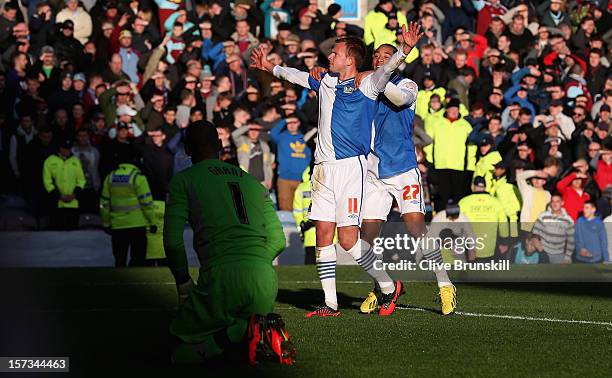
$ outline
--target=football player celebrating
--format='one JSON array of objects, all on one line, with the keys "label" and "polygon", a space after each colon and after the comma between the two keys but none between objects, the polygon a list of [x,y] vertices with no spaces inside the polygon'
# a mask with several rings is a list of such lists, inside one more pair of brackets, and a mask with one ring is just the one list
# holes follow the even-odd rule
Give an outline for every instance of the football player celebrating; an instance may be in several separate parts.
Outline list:
[{"label": "football player celebrating", "polygon": [[[361,236],[363,244],[372,245],[375,238],[379,236],[383,223],[392,207],[393,198],[397,202],[403,220],[410,235],[414,238],[422,238],[428,234],[424,219],[425,207],[422,192],[420,172],[418,168],[415,147],[412,139],[413,125],[418,88],[416,83],[397,74],[393,74],[383,94],[380,95],[376,114],[374,118],[374,134],[371,152],[368,157],[368,169],[366,190],[363,211],[363,220]],[[453,312],[456,306],[456,288],[451,282],[446,271],[440,264],[443,262],[439,247],[425,243],[416,252],[416,260],[426,259],[434,261],[434,271],[437,279],[442,306],[442,314],[447,315]],[[386,64],[397,50],[393,45],[383,44],[374,51],[372,66],[376,69]],[[381,296],[383,304],[382,311],[385,303],[383,290],[382,294],[377,286],[374,291],[370,292],[361,306],[361,311],[367,313],[374,311]]]},{"label": "football player celebrating", "polygon": [[375,257],[369,248],[363,248],[359,234],[362,217],[362,203],[366,179],[367,164],[366,157],[370,151],[372,122],[376,111],[378,95],[384,91],[390,77],[418,41],[422,35],[419,24],[411,23],[408,29],[402,26],[403,45],[388,61],[373,73],[363,78],[358,89],[355,85],[355,79],[365,55],[364,41],[351,37],[344,37],[337,40],[329,57],[329,73],[322,75],[321,80],[314,80],[308,73],[292,68],[277,66],[268,61],[263,50],[257,48],[252,55],[252,67],[272,73],[277,77],[318,92],[319,112],[317,144],[315,152],[315,166],[312,178],[312,204],[310,218],[315,221],[316,237],[316,262],[325,297],[325,303],[305,316],[339,316],[335,281],[336,259],[336,247],[333,243],[334,232],[337,228],[340,247],[348,252],[379,285],[383,294],[383,303],[392,311],[402,290],[401,281],[393,282],[386,272],[374,269],[373,264]]}]

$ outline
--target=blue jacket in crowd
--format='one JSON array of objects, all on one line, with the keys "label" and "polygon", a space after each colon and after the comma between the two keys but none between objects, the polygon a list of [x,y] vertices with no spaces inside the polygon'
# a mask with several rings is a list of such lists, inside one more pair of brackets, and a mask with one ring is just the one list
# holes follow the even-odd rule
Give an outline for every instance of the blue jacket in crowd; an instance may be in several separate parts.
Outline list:
[{"label": "blue jacket in crowd", "polygon": [[[610,261],[608,254],[608,243],[605,226],[600,218],[598,217],[589,220],[584,217],[581,217],[577,220],[575,233],[576,249],[575,259],[578,261],[588,263],[597,263],[605,261]],[[582,248],[587,250],[593,255],[590,257],[584,257],[579,254]]]},{"label": "blue jacket in crowd", "polygon": [[304,170],[309,166],[311,158],[311,150],[304,140],[304,135],[298,131],[296,134],[291,134],[286,128],[287,120],[280,120],[277,124],[270,132],[270,138],[277,146],[278,177],[287,180],[292,180],[301,181]]}]

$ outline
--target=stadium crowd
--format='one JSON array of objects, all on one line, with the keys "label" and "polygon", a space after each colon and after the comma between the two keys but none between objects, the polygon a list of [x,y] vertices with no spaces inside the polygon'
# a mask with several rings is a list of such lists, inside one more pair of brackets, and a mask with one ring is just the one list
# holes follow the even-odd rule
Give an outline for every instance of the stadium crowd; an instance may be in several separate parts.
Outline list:
[{"label": "stadium crowd", "polygon": [[[183,142],[186,126],[202,119],[215,124],[223,147],[221,158],[245,169],[272,192],[280,211],[293,211],[308,248],[315,244],[307,218],[308,174],[316,141],[318,112],[316,92],[294,87],[263,72],[249,69],[250,54],[255,47],[264,46],[272,63],[306,70],[325,65],[335,39],[347,35],[362,37],[369,53],[382,44],[398,45],[401,25],[418,20],[426,34],[400,67],[401,74],[415,81],[419,87],[413,131],[429,217],[461,201],[479,186],[499,201],[509,222],[519,225],[513,236],[537,234],[545,254],[522,253],[516,262],[610,262],[604,222],[612,222],[612,117],[611,32],[612,1],[433,0],[397,2],[381,0],[365,17],[363,28],[342,20],[342,7],[335,3],[322,10],[317,0],[108,0],[4,1],[0,18],[0,193],[22,196],[31,215],[37,220],[36,229],[77,229],[83,214],[98,214],[109,198],[104,189],[108,176],[123,164],[132,164],[134,173],[145,179],[152,197],[144,189],[137,205],[146,208],[156,201],[165,201],[171,176],[192,165]],[[133,226],[145,227],[155,222],[146,210]],[[104,227],[109,227],[108,214],[102,211]],[[363,70],[371,69],[367,58]]]}]

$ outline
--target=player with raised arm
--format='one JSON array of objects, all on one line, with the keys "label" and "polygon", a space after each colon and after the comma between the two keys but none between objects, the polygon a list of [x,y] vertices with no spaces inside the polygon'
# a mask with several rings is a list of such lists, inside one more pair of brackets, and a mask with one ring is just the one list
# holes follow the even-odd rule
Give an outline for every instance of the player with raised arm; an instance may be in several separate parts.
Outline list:
[{"label": "player with raised arm", "polygon": [[[383,223],[392,207],[393,199],[397,202],[403,220],[410,235],[414,238],[420,238],[428,235],[424,219],[425,207],[422,193],[421,176],[418,168],[415,147],[412,139],[413,125],[418,88],[416,83],[397,74],[393,74],[384,92],[379,98],[378,108],[374,120],[374,133],[371,153],[368,157],[368,169],[366,191],[363,209],[363,221],[361,235],[363,244],[372,244],[375,238],[379,236]],[[456,288],[452,284],[445,269],[437,264],[435,271],[442,305],[442,313],[446,315],[452,313],[456,306]],[[372,66],[377,69],[387,63],[396,50],[395,46],[384,44],[375,49]],[[416,250],[416,260],[429,259],[439,264],[444,263],[438,246],[424,244],[425,248]],[[370,313],[376,309],[381,292],[377,285],[374,291],[369,293],[360,310],[365,313]]]},{"label": "player with raised arm", "polygon": [[384,91],[390,77],[418,41],[422,35],[419,24],[411,23],[408,29],[401,27],[404,43],[385,65],[363,78],[358,89],[355,85],[355,79],[365,54],[365,47],[362,40],[346,36],[337,40],[329,57],[329,73],[322,75],[321,80],[314,80],[309,73],[286,67],[276,66],[268,61],[263,50],[255,49],[252,55],[252,67],[272,73],[277,77],[318,92],[319,102],[319,114],[317,144],[315,152],[315,165],[312,181],[312,204],[310,218],[315,221],[316,233],[316,263],[325,296],[325,303],[305,316],[339,316],[335,281],[336,259],[336,248],[333,243],[334,232],[337,226],[339,243],[379,285],[383,294],[382,304],[392,311],[403,288],[400,281],[393,282],[386,272],[374,269],[373,264],[375,257],[371,250],[363,248],[359,234],[362,217],[362,203],[366,179],[367,164],[366,157],[370,150],[372,123],[376,111],[378,95]]},{"label": "player with raised arm", "polygon": [[[250,364],[254,365],[268,355],[285,364],[292,364],[295,351],[279,315],[271,313],[275,305],[278,284],[272,261],[285,247],[285,237],[267,190],[254,178],[239,168],[219,160],[220,143],[216,128],[208,122],[198,121],[190,125],[186,131],[185,150],[192,157],[193,166],[175,175],[170,184],[164,224],[164,244],[169,266],[176,282],[179,296],[179,306],[177,315],[170,325],[170,331],[177,341],[172,361],[179,364],[200,363],[225,352],[238,350],[246,344],[245,353]],[[193,245],[200,262],[199,278],[195,286],[190,276],[183,238],[184,227],[188,220],[194,232]]]}]

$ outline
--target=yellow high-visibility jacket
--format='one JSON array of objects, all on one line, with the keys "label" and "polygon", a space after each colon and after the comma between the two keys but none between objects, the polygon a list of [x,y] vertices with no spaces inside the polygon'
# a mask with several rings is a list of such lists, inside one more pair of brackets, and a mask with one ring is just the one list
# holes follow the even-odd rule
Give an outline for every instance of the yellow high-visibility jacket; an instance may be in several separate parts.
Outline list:
[{"label": "yellow high-visibility jacket", "polygon": [[152,195],[146,178],[137,167],[131,164],[120,164],[117,170],[110,173],[105,179],[100,200],[101,216],[104,227],[110,227],[113,229],[120,229],[142,227],[155,224],[155,210]]},{"label": "yellow high-visibility jacket", "polygon": [[[69,195],[74,195],[77,188],[83,189],[86,183],[85,176],[79,159],[75,156],[71,156],[65,159],[59,155],[55,154],[48,157],[43,164],[43,184],[48,194],[56,189],[60,196]],[[77,199],[67,202],[65,202],[59,199],[57,204],[58,208],[78,208],[79,204]]]}]

